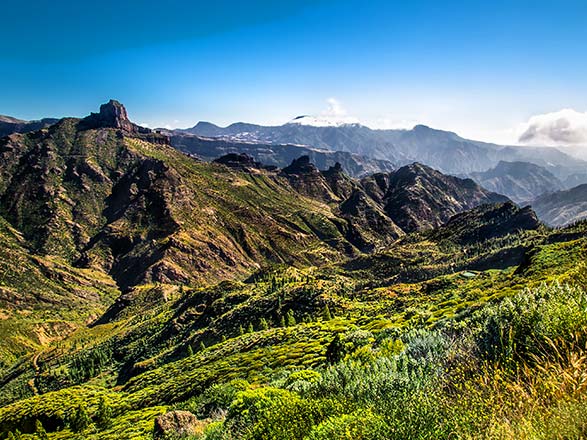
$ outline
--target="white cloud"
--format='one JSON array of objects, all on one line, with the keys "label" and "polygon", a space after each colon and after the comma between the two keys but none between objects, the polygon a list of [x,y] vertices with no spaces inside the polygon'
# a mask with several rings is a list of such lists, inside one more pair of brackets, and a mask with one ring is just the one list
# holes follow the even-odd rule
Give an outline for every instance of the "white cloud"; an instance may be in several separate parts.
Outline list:
[{"label": "white cloud", "polygon": [[532,116],[525,125],[523,124],[519,138],[520,143],[531,145],[545,145],[566,146],[587,145],[587,112],[583,113],[572,109],[564,109],[556,112]]},{"label": "white cloud", "polygon": [[321,112],[318,116],[307,115],[298,117],[288,123],[325,127],[329,127],[340,126],[348,124],[357,124],[361,122],[355,117],[349,116],[346,110],[342,104],[338,99],[331,97],[326,100],[327,108]]},{"label": "white cloud", "polygon": [[347,112],[346,110],[340,101],[333,97],[326,99],[327,105],[328,103],[328,108],[322,112],[322,116],[332,117],[336,117],[347,116]]},{"label": "white cloud", "polygon": [[149,128],[149,124],[148,123],[140,122],[139,121],[138,125],[146,128]]}]

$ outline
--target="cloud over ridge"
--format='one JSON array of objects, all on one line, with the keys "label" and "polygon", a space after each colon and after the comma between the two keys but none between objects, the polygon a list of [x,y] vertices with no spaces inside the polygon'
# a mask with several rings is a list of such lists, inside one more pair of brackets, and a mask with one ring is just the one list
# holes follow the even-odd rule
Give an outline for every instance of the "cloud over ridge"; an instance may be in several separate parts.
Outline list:
[{"label": "cloud over ridge", "polygon": [[572,109],[564,109],[555,112],[532,116],[526,124],[523,132],[519,138],[520,143],[532,145],[587,145],[587,112],[583,113]]}]

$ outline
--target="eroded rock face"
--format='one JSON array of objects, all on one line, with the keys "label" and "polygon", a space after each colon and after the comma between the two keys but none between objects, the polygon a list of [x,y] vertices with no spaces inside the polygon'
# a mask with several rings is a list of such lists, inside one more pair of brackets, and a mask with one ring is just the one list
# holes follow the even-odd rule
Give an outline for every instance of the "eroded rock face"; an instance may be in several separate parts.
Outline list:
[{"label": "eroded rock face", "polygon": [[197,419],[195,415],[190,412],[177,410],[175,411],[171,411],[155,419],[154,438],[160,440],[174,438],[183,438],[196,435],[201,433],[205,425],[205,423]]},{"label": "eroded rock face", "polygon": [[111,128],[120,129],[127,132],[132,133],[148,134],[152,132],[150,129],[134,124],[129,120],[127,112],[125,108],[120,102],[111,99],[109,102],[101,105],[99,113],[93,113],[82,120],[80,124],[83,129]]},{"label": "eroded rock face", "polygon": [[229,153],[213,161],[216,163],[222,164],[231,168],[238,169],[246,170],[251,169],[259,169],[264,167],[260,162],[255,161],[253,157],[245,153]]}]

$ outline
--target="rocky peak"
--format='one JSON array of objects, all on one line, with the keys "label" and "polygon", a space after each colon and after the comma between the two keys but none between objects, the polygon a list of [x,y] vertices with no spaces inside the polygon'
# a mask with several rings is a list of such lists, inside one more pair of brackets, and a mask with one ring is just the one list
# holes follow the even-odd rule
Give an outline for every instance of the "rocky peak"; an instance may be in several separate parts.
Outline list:
[{"label": "rocky peak", "polygon": [[229,153],[218,158],[213,161],[216,163],[222,164],[231,168],[243,169],[254,168],[262,168],[262,163],[255,161],[253,157],[245,153]]},{"label": "rocky peak", "polygon": [[334,166],[330,166],[326,171],[322,171],[325,176],[332,175],[336,175],[343,174],[343,170],[342,165],[338,162],[336,162]]},{"label": "rocky peak", "polygon": [[111,128],[120,129],[132,133],[151,133],[151,130],[144,127],[141,127],[133,123],[129,120],[127,112],[125,108],[120,102],[111,99],[109,102],[101,105],[99,113],[92,113],[81,121],[81,124],[84,129]]},{"label": "rocky peak", "polygon": [[124,106],[120,102],[111,99],[108,103],[101,105],[99,115],[101,119],[104,123],[108,124],[115,128],[125,129],[130,131],[132,128],[132,124],[128,118],[127,112]]},{"label": "rocky peak", "polygon": [[294,159],[290,165],[282,170],[283,173],[288,174],[294,174],[298,175],[309,174],[315,174],[319,172],[315,165],[310,162],[310,156],[304,155],[296,159]]}]

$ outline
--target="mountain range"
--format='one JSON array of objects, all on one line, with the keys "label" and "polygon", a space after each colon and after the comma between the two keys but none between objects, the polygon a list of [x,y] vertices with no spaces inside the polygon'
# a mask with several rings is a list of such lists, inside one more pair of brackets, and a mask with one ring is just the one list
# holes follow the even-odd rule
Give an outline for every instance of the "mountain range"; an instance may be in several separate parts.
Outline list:
[{"label": "mountain range", "polygon": [[[173,143],[197,136],[144,128],[130,121],[123,105],[113,99],[85,118],[64,118],[29,132],[14,132],[0,139],[0,438],[88,439],[93,440],[188,438],[300,439],[353,438],[409,438],[415,431],[429,438],[479,438],[486,433],[488,416],[495,427],[512,420],[548,420],[556,403],[576,414],[576,377],[581,378],[585,316],[582,286],[585,280],[586,221],[555,229],[544,225],[530,206],[522,207],[468,178],[449,175],[422,163],[397,164],[384,171],[368,172],[379,161],[289,144],[266,144],[198,137],[194,142],[224,154],[199,156]],[[516,198],[541,191],[558,178],[538,165],[500,162],[492,171],[476,176],[499,189],[502,181],[515,178]],[[268,155],[283,165],[264,163],[238,145],[284,146]],[[546,195],[535,200],[541,215],[570,218]],[[581,188],[551,194],[564,205],[585,203],[576,193]],[[569,360],[550,348],[555,340],[566,346]],[[339,158],[356,165],[356,176],[348,175]],[[499,387],[488,371],[500,375]],[[312,160],[324,160],[322,170]]]},{"label": "mountain range", "polygon": [[552,226],[563,226],[583,220],[587,218],[587,183],[567,190],[557,191],[547,193],[529,202],[533,208],[544,222]]},{"label": "mountain range", "polygon": [[516,162],[520,161],[529,162],[544,167],[560,179],[565,179],[576,174],[584,174],[586,163],[553,147],[532,147],[506,146],[464,139],[454,133],[435,129],[422,125],[416,125],[412,130],[376,130],[356,123],[333,126],[317,126],[295,123],[289,123],[279,126],[265,126],[243,123],[236,123],[222,128],[208,122],[200,122],[190,129],[174,131],[179,134],[185,133],[208,137],[222,138],[226,140],[276,144],[299,144],[325,150],[347,152],[377,159],[390,161],[398,166],[413,162],[420,162],[449,174],[464,175],[474,172],[482,172],[494,167],[501,161]]}]

